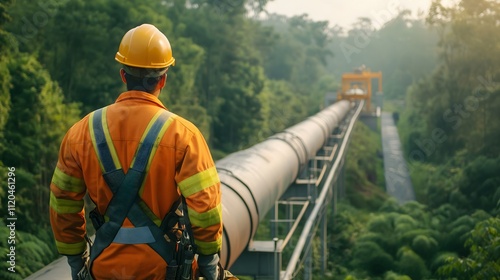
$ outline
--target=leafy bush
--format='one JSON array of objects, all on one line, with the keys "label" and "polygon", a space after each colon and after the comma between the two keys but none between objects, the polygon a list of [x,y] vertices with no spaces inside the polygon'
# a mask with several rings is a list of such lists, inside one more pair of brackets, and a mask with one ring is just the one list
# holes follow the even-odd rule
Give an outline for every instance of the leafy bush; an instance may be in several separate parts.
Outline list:
[{"label": "leafy bush", "polygon": [[461,258],[454,256],[446,258],[447,264],[438,269],[439,276],[448,277],[455,277],[458,279],[476,280],[489,279],[498,279],[500,276],[500,218],[491,218],[477,224],[466,242],[466,246],[470,249],[470,253],[467,257]]},{"label": "leafy bush", "polygon": [[408,247],[404,247],[399,250],[398,254],[397,271],[405,275],[408,275],[411,279],[416,280],[425,279],[429,273],[426,267],[426,265],[422,258],[409,248]]},{"label": "leafy bush", "polygon": [[370,241],[365,242],[359,242],[355,244],[353,251],[353,255],[352,266],[357,267],[362,267],[373,275],[381,275],[387,271],[392,269],[394,265],[394,261],[391,255],[387,254],[379,245]]},{"label": "leafy bush", "polygon": [[383,279],[386,280],[412,280],[409,276],[405,275],[401,275],[392,271],[390,271],[385,274]]},{"label": "leafy bush", "polygon": [[15,274],[7,270],[11,265],[6,261],[0,262],[0,279],[23,279],[26,277],[42,268],[51,262],[56,256],[54,245],[46,239],[48,235],[46,230],[39,230],[39,233],[42,239],[32,234],[22,231],[16,229],[16,235],[15,244],[8,243],[8,237],[10,233],[9,229],[5,224],[3,220],[0,220],[0,242],[1,252],[3,256],[7,255],[11,246],[15,246],[15,252],[16,256],[15,263]]},{"label": "leafy bush", "polygon": [[412,250],[415,252],[424,259],[430,259],[438,250],[438,242],[433,238],[426,235],[417,235],[413,240],[411,246]]}]

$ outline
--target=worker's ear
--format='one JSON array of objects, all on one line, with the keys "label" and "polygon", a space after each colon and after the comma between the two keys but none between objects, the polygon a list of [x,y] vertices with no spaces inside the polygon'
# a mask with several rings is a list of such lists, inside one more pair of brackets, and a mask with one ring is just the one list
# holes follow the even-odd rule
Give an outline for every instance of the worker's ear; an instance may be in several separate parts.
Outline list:
[{"label": "worker's ear", "polygon": [[161,78],[158,84],[160,89],[162,89],[166,84],[167,76],[166,72]]},{"label": "worker's ear", "polygon": [[126,84],[127,82],[126,83],[126,78],[125,74],[126,74],[125,70],[123,69],[124,68],[120,69],[120,75],[123,82],[124,83]]}]

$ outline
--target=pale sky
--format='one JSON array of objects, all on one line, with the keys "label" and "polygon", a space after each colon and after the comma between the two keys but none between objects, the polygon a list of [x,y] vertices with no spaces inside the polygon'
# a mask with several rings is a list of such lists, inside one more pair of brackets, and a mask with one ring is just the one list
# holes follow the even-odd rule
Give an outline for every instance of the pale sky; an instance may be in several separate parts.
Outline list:
[{"label": "pale sky", "polygon": [[271,13],[275,13],[290,16],[298,15],[306,13],[312,19],[316,21],[325,20],[330,22],[330,26],[338,25],[346,29],[350,29],[352,23],[356,22],[359,17],[370,17],[375,28],[379,28],[390,19],[397,15],[399,10],[410,9],[414,18],[419,10],[427,14],[432,0],[336,0],[273,0],[267,4],[266,9]]}]

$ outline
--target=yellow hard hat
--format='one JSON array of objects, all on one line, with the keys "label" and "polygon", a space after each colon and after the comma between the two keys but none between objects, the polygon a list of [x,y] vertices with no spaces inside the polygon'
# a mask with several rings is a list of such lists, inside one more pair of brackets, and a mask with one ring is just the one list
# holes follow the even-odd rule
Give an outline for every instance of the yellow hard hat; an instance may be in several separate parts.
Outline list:
[{"label": "yellow hard hat", "polygon": [[115,60],[125,65],[134,67],[145,68],[151,68],[155,69],[168,67],[175,64],[175,60],[172,54],[171,46],[165,35],[154,26],[150,24],[143,24],[130,30],[124,35],[120,44],[119,49],[115,56]]}]

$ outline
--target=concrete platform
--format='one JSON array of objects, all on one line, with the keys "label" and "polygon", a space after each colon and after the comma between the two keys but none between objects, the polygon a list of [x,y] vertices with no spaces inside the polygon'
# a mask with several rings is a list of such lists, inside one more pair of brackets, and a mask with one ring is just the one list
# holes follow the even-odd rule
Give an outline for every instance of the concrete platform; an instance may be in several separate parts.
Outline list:
[{"label": "concrete platform", "polygon": [[67,257],[61,257],[45,267],[26,278],[28,280],[71,280],[71,271],[69,266],[67,262]]},{"label": "concrete platform", "polygon": [[384,163],[386,186],[386,190],[388,194],[396,198],[400,204],[410,201],[415,200],[415,195],[409,173],[408,166],[403,156],[401,143],[398,132],[391,113],[383,112],[381,116],[381,122],[382,142],[384,158]]}]

